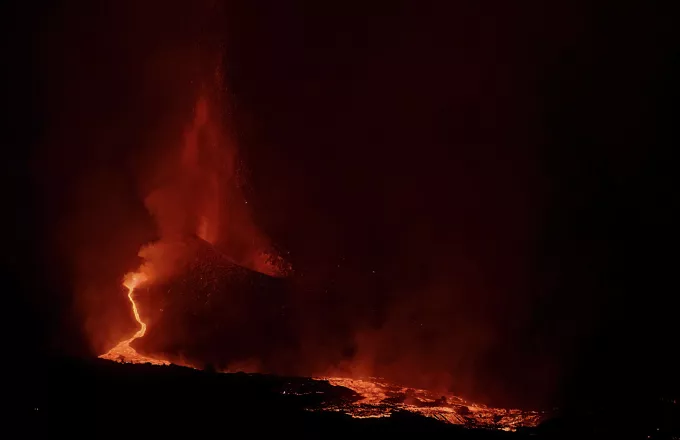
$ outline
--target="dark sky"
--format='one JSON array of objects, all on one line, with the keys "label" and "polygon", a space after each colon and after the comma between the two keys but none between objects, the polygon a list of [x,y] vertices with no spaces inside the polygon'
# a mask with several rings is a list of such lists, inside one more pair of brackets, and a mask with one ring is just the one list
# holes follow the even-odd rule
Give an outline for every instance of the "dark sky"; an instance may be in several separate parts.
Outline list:
[{"label": "dark sky", "polygon": [[[159,150],[140,147],[173,136],[158,127],[185,124],[194,101],[192,78],[202,74],[201,53],[207,47],[221,50],[231,116],[242,159],[248,171],[248,194],[256,223],[289,258],[296,271],[294,305],[300,312],[300,341],[313,349],[374,358],[386,376],[426,383],[449,373],[466,379],[453,388],[488,400],[532,405],[605,395],[618,388],[656,389],[670,386],[672,345],[677,333],[670,305],[670,160],[666,159],[674,138],[670,117],[670,19],[662,11],[610,2],[527,2],[522,4],[459,2],[293,2],[237,1],[226,4],[166,2],[72,2],[42,7],[10,4],[8,82],[5,176],[8,180],[9,251],[4,253],[12,288],[36,322],[19,345],[30,353],[53,350],[86,353],[88,317],[83,308],[110,308],[107,297],[77,298],[73,250],[89,261],[86,269],[108,274],[112,284],[130,264],[138,246],[153,237],[153,224],[140,200],[137,175]],[[116,265],[99,259],[99,253],[118,259]]]}]

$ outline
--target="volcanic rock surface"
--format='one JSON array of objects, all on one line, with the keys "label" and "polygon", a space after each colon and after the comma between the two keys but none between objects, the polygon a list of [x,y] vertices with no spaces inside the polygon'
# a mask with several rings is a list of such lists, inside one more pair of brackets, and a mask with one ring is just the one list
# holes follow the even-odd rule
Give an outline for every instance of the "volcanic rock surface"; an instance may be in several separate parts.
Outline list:
[{"label": "volcanic rock surface", "polygon": [[149,328],[145,336],[133,344],[140,352],[159,355],[174,362],[202,368],[208,365],[219,370],[225,370],[237,365],[249,365],[249,369],[274,369],[285,372],[287,362],[293,362],[294,341],[286,305],[290,290],[285,279],[273,277],[239,266],[210,244],[198,238],[187,240],[187,255],[186,262],[177,275],[162,283],[153,283],[146,288],[139,289],[135,296],[140,303],[143,317]]}]

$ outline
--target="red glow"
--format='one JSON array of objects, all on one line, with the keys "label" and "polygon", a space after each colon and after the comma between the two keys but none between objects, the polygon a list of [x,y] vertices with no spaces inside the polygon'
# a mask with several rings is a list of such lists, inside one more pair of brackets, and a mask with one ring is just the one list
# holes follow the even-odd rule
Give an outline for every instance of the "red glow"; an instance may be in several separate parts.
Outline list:
[{"label": "red glow", "polygon": [[133,294],[136,288],[147,281],[147,276],[139,272],[135,272],[126,274],[123,284],[128,290],[128,297],[131,304],[134,317],[141,328],[130,338],[122,341],[106,353],[100,356],[100,358],[107,359],[119,362],[140,363],[149,363],[157,365],[168,365],[168,361],[142,355],[130,346],[133,341],[144,336],[147,326],[142,320],[139,314],[137,305],[134,299]]},{"label": "red glow", "polygon": [[141,329],[130,338],[123,340],[101,357],[124,362],[166,364],[166,360],[142,356],[131,347],[131,342],[145,336],[147,325],[140,317],[139,306],[132,295],[139,285],[163,281],[172,276],[191,258],[187,249],[190,237],[194,235],[211,244],[220,247],[232,260],[240,265],[271,276],[282,275],[283,260],[268,250],[268,241],[252,223],[239,186],[239,177],[236,172],[236,149],[220,122],[217,104],[210,107],[208,95],[204,93],[197,98],[192,123],[185,129],[183,141],[178,155],[159,156],[157,167],[163,178],[159,179],[162,183],[154,188],[145,198],[146,207],[154,217],[160,234],[160,240],[142,247],[139,254],[144,263],[134,272],[128,273],[123,284],[128,288],[128,295],[134,316]]}]

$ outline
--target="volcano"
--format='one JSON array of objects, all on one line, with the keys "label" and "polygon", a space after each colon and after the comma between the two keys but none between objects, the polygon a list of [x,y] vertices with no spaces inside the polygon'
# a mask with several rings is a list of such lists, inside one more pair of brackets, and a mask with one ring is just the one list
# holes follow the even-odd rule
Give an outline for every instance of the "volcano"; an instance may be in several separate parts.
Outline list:
[{"label": "volcano", "polygon": [[[161,367],[173,363],[210,371],[232,372],[236,370],[275,372],[279,381],[286,385],[274,392],[282,395],[315,396],[324,398],[305,407],[307,411],[336,412],[360,419],[390,417],[402,411],[435,419],[448,424],[509,430],[537,425],[541,415],[537,412],[491,408],[469,402],[452,394],[442,396],[428,391],[394,385],[373,377],[357,379],[337,377],[298,377],[310,374],[299,366],[300,352],[296,351],[293,314],[287,313],[291,290],[286,279],[271,276],[240,266],[208,241],[192,236],[187,239],[169,244],[169,248],[179,252],[181,257],[173,275],[161,282],[148,283],[148,287],[134,290],[133,306],[139,305],[142,329],[130,340],[123,341],[134,356],[115,357],[107,354],[104,358],[124,363],[154,364]],[[130,281],[136,281],[141,275],[133,274]]]},{"label": "volcano", "polygon": [[152,283],[146,288],[140,289],[136,297],[149,328],[144,338],[134,342],[141,352],[157,354],[181,364],[227,370],[236,364],[248,363],[252,371],[254,359],[264,370],[275,369],[279,372],[294,350],[291,321],[287,306],[290,290],[285,279],[274,277],[240,266],[211,244],[193,235],[182,242],[184,258],[175,275],[164,281]]}]

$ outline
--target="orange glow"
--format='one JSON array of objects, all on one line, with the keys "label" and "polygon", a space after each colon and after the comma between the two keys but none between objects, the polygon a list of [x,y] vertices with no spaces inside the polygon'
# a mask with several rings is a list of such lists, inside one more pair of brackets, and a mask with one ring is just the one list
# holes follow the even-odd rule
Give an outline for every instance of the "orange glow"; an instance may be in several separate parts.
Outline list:
[{"label": "orange glow", "polygon": [[139,354],[130,344],[135,340],[144,336],[147,327],[140,317],[137,305],[133,297],[133,294],[136,288],[148,280],[147,276],[140,272],[133,272],[126,274],[123,284],[128,290],[128,297],[132,305],[132,309],[136,320],[140,325],[140,329],[129,339],[123,340],[105,354],[98,357],[123,363],[149,363],[157,365],[168,365],[169,361],[153,358]]},{"label": "orange glow", "polygon": [[536,427],[541,419],[541,413],[534,411],[524,411],[516,409],[493,408],[470,402],[451,394],[439,395],[426,390],[403,387],[385,382],[379,378],[354,379],[337,377],[325,377],[317,379],[328,381],[331,385],[344,387],[352,390],[359,395],[357,399],[321,408],[326,411],[335,411],[349,414],[354,418],[372,418],[389,417],[396,411],[408,411],[439,420],[451,424],[498,429],[506,431],[514,431],[520,427]]},{"label": "orange glow", "polygon": [[138,311],[137,306],[132,296],[135,288],[140,284],[147,280],[146,276],[141,273],[127,273],[123,285],[128,288],[128,297],[132,305],[133,312],[136,320],[141,326],[140,330],[134,335],[130,342],[135,339],[143,337],[146,331],[146,325],[141,319]]},{"label": "orange glow", "polygon": [[135,289],[144,283],[164,281],[183,269],[190,257],[187,253],[187,243],[194,235],[209,243],[217,246],[239,265],[273,276],[283,276],[288,268],[282,258],[269,250],[269,241],[254,225],[241,191],[239,176],[236,169],[236,148],[223,121],[218,99],[210,95],[209,88],[197,97],[191,122],[185,129],[183,139],[178,145],[178,154],[159,155],[157,165],[157,184],[152,187],[144,199],[147,208],[156,221],[160,237],[158,241],[142,246],[138,255],[144,260],[139,269],[126,275],[123,284],[127,289],[134,317],[141,327],[131,338],[123,341],[99,357],[122,362],[167,364],[167,361],[140,355],[129,345],[135,340],[144,336],[147,329],[146,323],[142,321],[134,295]]},{"label": "orange glow", "polygon": [[282,268],[287,268],[282,258],[268,251],[268,241],[252,222],[241,192],[236,171],[236,146],[220,122],[222,118],[217,103],[209,101],[209,95],[204,92],[197,97],[192,121],[185,129],[178,155],[158,156],[159,183],[145,197],[146,207],[155,219],[161,239],[140,248],[139,256],[144,260],[139,269],[126,275],[123,284],[127,289],[134,317],[141,327],[132,337],[119,343],[100,358],[122,362],[168,364],[166,360],[152,358],[138,354],[130,345],[133,341],[146,335],[147,325],[142,321],[134,295],[135,289],[145,283],[162,281],[176,274],[187,261],[187,237],[194,235],[211,244],[218,244],[237,264],[274,276],[283,276]]}]

